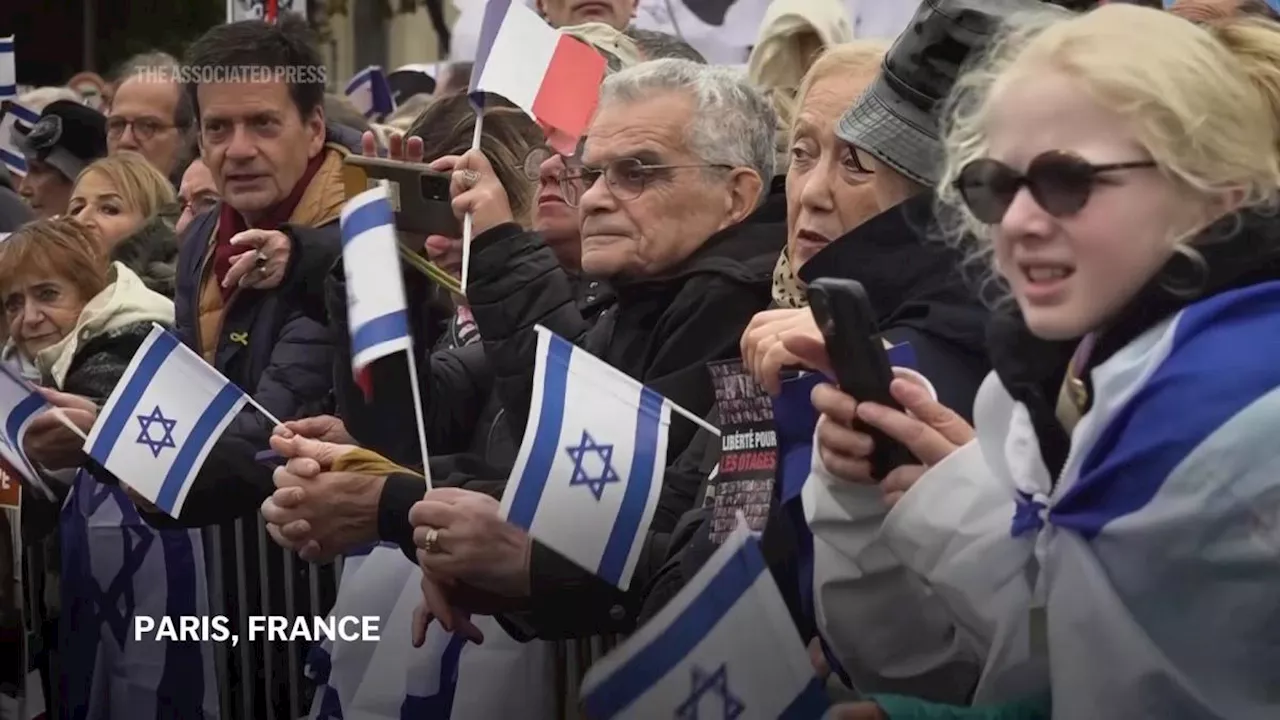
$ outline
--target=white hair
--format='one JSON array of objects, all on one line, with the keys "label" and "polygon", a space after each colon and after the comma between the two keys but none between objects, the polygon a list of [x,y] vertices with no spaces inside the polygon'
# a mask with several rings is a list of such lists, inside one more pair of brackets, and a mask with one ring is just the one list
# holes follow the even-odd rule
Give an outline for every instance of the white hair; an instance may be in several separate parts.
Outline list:
[{"label": "white hair", "polygon": [[751,84],[744,73],[735,69],[700,64],[681,59],[663,59],[644,62],[608,77],[601,86],[600,106],[613,102],[629,103],[647,99],[663,91],[688,93],[695,101],[692,121],[687,129],[687,140],[691,149],[703,163],[750,168],[759,174],[763,182],[762,198],[767,193],[776,167],[775,147],[776,113],[762,92]]},{"label": "white hair", "polygon": [[60,100],[68,100],[79,103],[83,103],[83,98],[75,91],[67,87],[59,86],[45,86],[28,91],[17,98],[18,103],[37,113],[41,113],[47,105]]}]

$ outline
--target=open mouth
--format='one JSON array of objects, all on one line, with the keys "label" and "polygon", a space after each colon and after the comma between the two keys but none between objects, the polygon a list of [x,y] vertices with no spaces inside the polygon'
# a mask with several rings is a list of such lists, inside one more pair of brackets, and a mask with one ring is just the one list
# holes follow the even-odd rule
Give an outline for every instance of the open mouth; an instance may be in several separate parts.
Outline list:
[{"label": "open mouth", "polygon": [[1024,290],[1027,294],[1039,298],[1045,298],[1060,291],[1068,280],[1074,275],[1075,268],[1069,265],[1061,263],[1039,262],[1024,262],[1017,265],[1023,280]]}]

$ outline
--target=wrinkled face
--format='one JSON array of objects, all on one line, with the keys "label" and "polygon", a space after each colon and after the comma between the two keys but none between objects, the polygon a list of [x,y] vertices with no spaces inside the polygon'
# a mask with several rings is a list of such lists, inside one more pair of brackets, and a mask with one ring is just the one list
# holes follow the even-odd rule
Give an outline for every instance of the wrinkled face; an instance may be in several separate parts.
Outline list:
[{"label": "wrinkled face", "polygon": [[27,163],[28,171],[19,184],[18,191],[32,209],[37,218],[46,218],[66,213],[73,186],[72,181],[51,165],[28,157]]},{"label": "wrinkled face", "polygon": [[[1100,172],[1084,205],[1070,216],[1056,217],[1039,204],[1025,185],[1018,190],[1002,220],[993,228],[996,268],[1007,281],[1033,334],[1048,339],[1072,339],[1103,326],[1155,275],[1171,255],[1175,236],[1194,227],[1203,211],[1158,170],[1147,168]],[[989,127],[990,157],[1023,174],[1034,159],[1049,151],[1069,151],[1096,165],[1147,161],[1151,158],[1132,134],[1124,117],[1100,105],[1071,78],[1059,72],[1038,73],[1033,81],[1017,80],[997,98]]]},{"label": "wrinkled face", "polygon": [[101,172],[92,171],[83,175],[75,187],[68,209],[68,214],[74,216],[93,231],[106,256],[121,242],[141,229],[146,220],[137,205],[127,200],[116,186]]},{"label": "wrinkled face", "polygon": [[552,27],[562,27],[592,22],[600,22],[611,26],[620,31],[624,30],[630,23],[635,14],[638,0],[538,0],[537,6]]},{"label": "wrinkled face", "polygon": [[575,270],[580,265],[581,247],[580,221],[578,209],[569,206],[565,201],[560,183],[560,174],[566,170],[565,157],[553,152],[538,167],[537,205],[535,210],[534,229],[540,233],[545,241],[556,253],[562,263]]},{"label": "wrinkled face", "polygon": [[321,151],[325,136],[323,109],[318,107],[305,118],[300,115],[285,82],[271,81],[252,83],[209,83],[198,86],[202,159],[212,173],[223,199],[251,223],[289,195],[306,170],[309,160]]},{"label": "wrinkled face", "polygon": [[202,160],[196,159],[188,167],[183,175],[178,195],[182,206],[182,211],[176,225],[176,232],[180,235],[195,217],[214,208],[219,200],[217,188],[212,174]]},{"label": "wrinkled face", "polygon": [[[657,276],[681,264],[714,233],[730,224],[733,201],[726,173],[709,167],[687,146],[686,129],[692,121],[695,102],[684,93],[666,92],[635,102],[610,103],[600,108],[589,130],[583,160],[585,170],[605,171],[593,183],[584,183],[579,204],[581,218],[582,268],[586,274],[604,278],[640,278]],[[660,166],[617,174],[609,167],[620,161],[636,162],[643,167]]]},{"label": "wrinkled face", "polygon": [[835,129],[842,114],[873,78],[876,71],[874,66],[866,72],[851,76],[831,75],[813,84],[795,118],[786,185],[788,217],[788,250],[793,269],[797,270],[811,257],[827,245],[877,214],[879,210],[871,183],[872,177],[868,166],[853,147],[836,136]]},{"label": "wrinkled face", "polygon": [[159,82],[140,75],[121,83],[114,96],[107,121],[109,153],[127,150],[139,152],[155,167],[167,176],[175,170],[182,151],[183,133],[173,124],[182,89],[177,83],[168,81]]},{"label": "wrinkled face", "polygon": [[64,278],[49,277],[21,278],[11,286],[0,289],[0,295],[3,299],[9,333],[25,357],[33,359],[38,352],[55,344],[73,330],[81,312],[88,299],[82,298],[77,288]]}]

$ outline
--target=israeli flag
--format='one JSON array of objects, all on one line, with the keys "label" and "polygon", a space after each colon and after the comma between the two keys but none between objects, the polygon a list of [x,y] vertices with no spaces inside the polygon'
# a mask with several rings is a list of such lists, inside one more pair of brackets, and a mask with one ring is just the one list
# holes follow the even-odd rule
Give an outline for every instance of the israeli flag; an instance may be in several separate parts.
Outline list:
[{"label": "israeli flag", "polygon": [[807,652],[761,554],[759,543],[740,518],[738,527],[685,588],[648,623],[589,670],[582,684],[581,698],[588,716],[595,720],[665,718],[692,720],[703,718],[780,718],[800,720],[821,718],[830,706],[821,681],[815,677]]},{"label": "israeli flag", "polygon": [[539,325],[535,379],[529,420],[502,505],[505,518],[554,550],[626,591],[655,511],[665,469],[671,406],[665,398]]},{"label": "israeli flag", "polygon": [[14,175],[25,175],[27,171],[25,158],[13,140],[15,129],[20,129],[25,135],[39,119],[39,113],[12,100],[5,100],[0,105],[0,160]]},{"label": "israeli flag", "polygon": [[15,98],[17,94],[16,63],[14,44],[14,35],[0,38],[0,101]]},{"label": "israeli flag", "polygon": [[48,407],[48,403],[27,380],[23,378],[8,364],[0,363],[0,415],[3,419],[3,425],[0,429],[0,458],[32,487],[52,500],[55,496],[45,483],[31,461],[26,457],[23,445],[26,433],[35,416]]},{"label": "israeli flag", "polygon": [[370,391],[366,369],[373,361],[399,351],[412,352],[412,340],[409,330],[406,296],[400,271],[397,240],[392,208],[385,184],[354,196],[343,208],[340,221],[343,246],[343,265],[346,282],[353,374],[367,396]]},{"label": "israeli flag", "polygon": [[211,447],[248,400],[242,391],[163,328],[155,324],[100,413],[85,443],[89,456],[173,518],[179,515],[188,492]]},{"label": "israeli flag", "polygon": [[388,79],[381,67],[375,65],[366,68],[353,76],[346,86],[344,94],[365,117],[372,120],[379,120],[395,111],[396,105]]}]

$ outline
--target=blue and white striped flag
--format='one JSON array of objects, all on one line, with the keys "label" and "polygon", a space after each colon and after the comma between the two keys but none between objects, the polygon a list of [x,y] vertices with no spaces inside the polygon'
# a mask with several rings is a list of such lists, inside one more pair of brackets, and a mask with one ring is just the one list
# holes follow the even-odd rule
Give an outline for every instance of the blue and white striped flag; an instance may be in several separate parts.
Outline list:
[{"label": "blue and white striped flag", "polygon": [[51,499],[55,497],[26,455],[23,446],[25,435],[35,416],[48,407],[48,403],[27,380],[23,378],[8,364],[0,363],[0,416],[3,420],[3,425],[0,429],[0,455],[6,464],[23,478],[29,486]]},{"label": "blue and white striped flag", "polygon": [[792,720],[815,720],[822,717],[830,705],[821,681],[816,678],[808,654],[761,554],[758,542],[739,515],[739,525],[693,579],[664,609],[611,653],[591,667],[583,681],[581,695],[587,716],[595,720],[665,718],[692,720],[699,718],[776,718]]},{"label": "blue and white striped flag", "polygon": [[179,516],[187,494],[212,446],[248,399],[242,391],[162,327],[155,324],[101,411],[85,443],[89,455],[118,478],[172,517]]},{"label": "blue and white striped flag", "polygon": [[15,98],[17,94],[16,64],[14,35],[0,38],[0,101]]},{"label": "blue and white striped flag", "polygon": [[664,397],[539,325],[535,381],[524,438],[501,505],[506,518],[554,550],[620,588],[627,590],[656,507],[665,469],[671,405]]},{"label": "blue and white striped flag", "polygon": [[29,132],[31,128],[40,119],[38,113],[12,100],[5,100],[0,105],[0,160],[14,175],[25,175],[27,171],[25,158],[13,140],[14,128],[21,128],[23,133]]},{"label": "blue and white striped flag", "polygon": [[343,208],[340,221],[343,246],[343,264],[346,283],[353,374],[367,398],[371,393],[367,369],[371,362],[399,351],[412,352],[412,339],[409,331],[407,304],[399,263],[398,246],[393,213],[386,185],[381,185],[354,196]]},{"label": "blue and white striped flag", "polygon": [[357,109],[368,119],[378,121],[395,111],[396,105],[388,79],[381,67],[376,65],[367,67],[356,74],[347,84],[344,93]]}]

